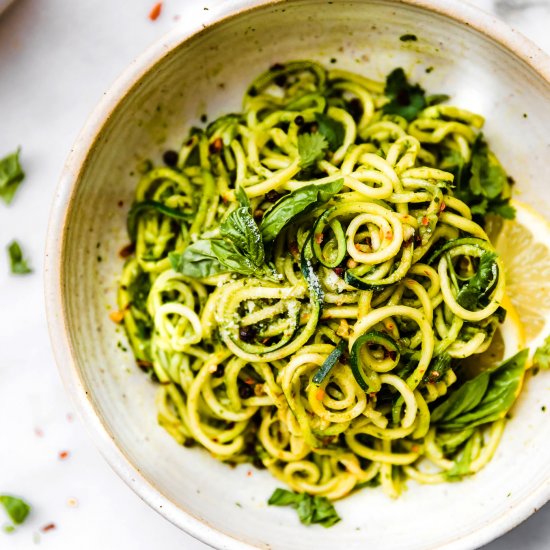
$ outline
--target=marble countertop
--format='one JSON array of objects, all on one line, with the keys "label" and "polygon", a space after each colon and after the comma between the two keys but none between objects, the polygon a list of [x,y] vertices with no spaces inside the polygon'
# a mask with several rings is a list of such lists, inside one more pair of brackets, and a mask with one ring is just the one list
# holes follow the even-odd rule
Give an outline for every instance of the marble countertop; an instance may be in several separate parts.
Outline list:
[{"label": "marble countertop", "polygon": [[[155,548],[200,550],[208,548],[177,529],[142,502],[109,468],[92,444],[75,414],[58,377],[49,343],[43,300],[42,262],[50,204],[63,163],[80,128],[105,90],[136,55],[184,18],[200,17],[205,8],[223,0],[164,0],[161,16],[154,22],[147,18],[155,0],[91,0],[72,2],[65,0],[16,0],[0,17],[0,157],[20,143],[26,178],[10,208],[0,205],[0,493],[20,494],[32,504],[32,512],[24,526],[11,535],[0,531],[0,549],[49,548],[59,550],[117,549],[130,545],[135,550]],[[501,17],[550,52],[550,0],[477,0],[476,5]],[[550,506],[545,507],[522,525],[488,546],[484,550],[543,550],[550,547]],[[24,277],[9,276],[5,248],[14,237],[20,241],[35,273]]]}]

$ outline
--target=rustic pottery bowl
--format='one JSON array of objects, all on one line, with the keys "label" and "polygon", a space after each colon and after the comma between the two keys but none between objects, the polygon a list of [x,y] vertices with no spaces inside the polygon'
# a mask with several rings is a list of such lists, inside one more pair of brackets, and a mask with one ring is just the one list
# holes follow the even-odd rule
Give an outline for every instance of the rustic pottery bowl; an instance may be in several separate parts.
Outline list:
[{"label": "rustic pottery bowl", "polygon": [[[74,146],[59,185],[52,210],[47,252],[47,308],[52,341],[62,377],[95,441],[110,464],[134,491],[175,525],[216,548],[329,549],[468,549],[478,547],[514,527],[550,498],[550,424],[540,407],[550,404],[550,373],[541,374],[527,385],[492,463],[476,476],[459,483],[431,486],[411,484],[398,501],[391,501],[379,490],[364,490],[340,502],[337,507],[343,521],[330,529],[305,528],[290,509],[268,507],[265,502],[279,484],[266,472],[255,471],[249,478],[247,466],[230,469],[200,450],[180,447],[156,423],[153,385],[137,370],[130,354],[123,351],[125,336],[108,318],[108,309],[116,307],[116,280],[123,264],[117,253],[126,242],[125,219],[137,180],[136,165],[144,158],[159,160],[164,149],[176,147],[204,112],[211,117],[238,109],[246,83],[272,63],[295,59],[315,59],[327,64],[335,57],[337,65],[381,80],[393,67],[402,66],[429,91],[451,93],[454,103],[487,116],[486,134],[516,182],[521,198],[543,212],[550,206],[550,193],[547,186],[550,116],[550,62],[539,49],[500,22],[470,6],[450,0],[300,0],[285,2],[262,0],[234,0],[204,12],[203,21],[187,21],[137,59],[111,89],[94,112]],[[415,33],[417,41],[400,42],[400,35]]]}]

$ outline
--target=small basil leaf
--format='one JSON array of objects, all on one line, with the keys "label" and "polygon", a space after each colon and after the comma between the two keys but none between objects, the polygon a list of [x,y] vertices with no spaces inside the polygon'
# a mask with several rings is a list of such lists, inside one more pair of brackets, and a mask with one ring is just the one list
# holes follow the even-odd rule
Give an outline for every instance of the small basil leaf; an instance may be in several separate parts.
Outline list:
[{"label": "small basil leaf", "polygon": [[8,155],[2,159],[0,159],[0,198],[2,198],[6,204],[10,204],[19,186],[23,180],[25,175],[19,161],[20,148],[18,148],[16,152]]},{"label": "small basil leaf", "polygon": [[268,242],[272,241],[277,237],[284,227],[291,223],[299,216],[309,212],[328,201],[342,189],[343,185],[343,178],[338,180],[318,185],[307,185],[279,199],[264,215],[260,227],[260,231],[264,242]]},{"label": "small basil leaf", "polygon": [[32,272],[23,256],[22,251],[19,244],[14,240],[8,247],[8,255],[9,253],[11,272],[14,274],[28,274]]},{"label": "small basil leaf", "polygon": [[7,495],[0,495],[0,503],[4,508],[6,512],[12,521],[16,524],[21,524],[24,522],[30,511],[30,506],[26,502],[19,498],[13,496]]},{"label": "small basil leaf", "polygon": [[237,250],[249,259],[255,267],[259,267],[265,262],[265,255],[261,233],[255,221],[250,212],[250,207],[241,206],[230,214],[220,227],[221,235],[233,243]]},{"label": "small basil leaf", "polygon": [[455,391],[430,414],[432,423],[446,430],[460,430],[473,427],[500,419],[506,414],[515,401],[521,385],[529,350],[524,349],[511,358],[492,369],[483,372],[476,377],[462,385]]},{"label": "small basil leaf", "polygon": [[282,489],[276,489],[268,501],[268,505],[283,506],[290,506],[296,509],[299,519],[304,525],[319,524],[327,528],[335,524],[341,520],[332,504],[326,497],[312,496],[305,493],[296,493]]},{"label": "small basil leaf", "polygon": [[242,207],[250,207],[250,201],[244,189],[240,186],[239,185],[236,189],[235,193],[237,200]]},{"label": "small basil leaf", "polygon": [[195,278],[205,278],[225,272],[229,271],[226,266],[222,265],[213,249],[214,240],[205,240],[199,240],[187,247],[184,252],[180,254],[173,252],[169,254],[169,259],[174,270],[187,276]]},{"label": "small basil leaf", "polygon": [[474,312],[477,308],[484,307],[484,299],[490,294],[497,282],[499,274],[497,265],[495,261],[497,254],[489,251],[484,251],[480,258],[478,269],[477,271],[460,290],[457,295],[457,302],[463,307]]}]

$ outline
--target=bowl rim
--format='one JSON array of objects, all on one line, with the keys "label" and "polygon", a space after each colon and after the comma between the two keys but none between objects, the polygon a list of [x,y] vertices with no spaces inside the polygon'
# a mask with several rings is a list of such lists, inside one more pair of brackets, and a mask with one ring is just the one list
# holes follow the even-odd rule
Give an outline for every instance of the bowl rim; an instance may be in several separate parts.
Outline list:
[{"label": "bowl rim", "polygon": [[[72,146],[58,182],[50,210],[44,265],[45,298],[48,328],[53,352],[64,386],[94,443],[107,462],[121,479],[144,501],[173,524],[192,536],[210,546],[230,550],[252,550],[256,547],[218,530],[202,519],[181,508],[158,490],[151,481],[147,479],[118,446],[110,430],[97,411],[77,366],[69,336],[63,294],[62,264],[68,217],[80,176],[86,165],[89,154],[95,147],[98,138],[114,111],[151,68],[181,44],[189,39],[244,13],[278,4],[291,3],[295,0],[231,0],[211,8],[194,19],[183,21],[136,57],[111,86],[93,110]],[[469,27],[495,42],[531,68],[550,86],[550,57],[531,41],[499,19],[466,2],[458,0],[382,0],[391,4],[415,7],[442,15],[458,23]],[[438,548],[442,550],[469,550],[487,543],[504,534],[526,519],[550,500],[550,478],[546,478],[539,486],[506,512],[484,526]]]}]

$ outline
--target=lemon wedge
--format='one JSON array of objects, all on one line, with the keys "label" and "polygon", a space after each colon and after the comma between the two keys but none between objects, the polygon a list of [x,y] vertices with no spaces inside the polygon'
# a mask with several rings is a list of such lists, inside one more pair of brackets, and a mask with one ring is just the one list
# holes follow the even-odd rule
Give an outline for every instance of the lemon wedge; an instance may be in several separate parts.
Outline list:
[{"label": "lemon wedge", "polygon": [[503,325],[502,329],[505,343],[507,337],[511,338],[510,344],[515,343],[519,329],[517,325],[522,325],[525,335],[525,344],[535,350],[550,332],[550,223],[529,206],[518,201],[511,201],[516,210],[516,219],[504,222],[493,244],[502,258],[505,273],[509,303],[502,304],[508,312],[507,318],[508,322]]}]

